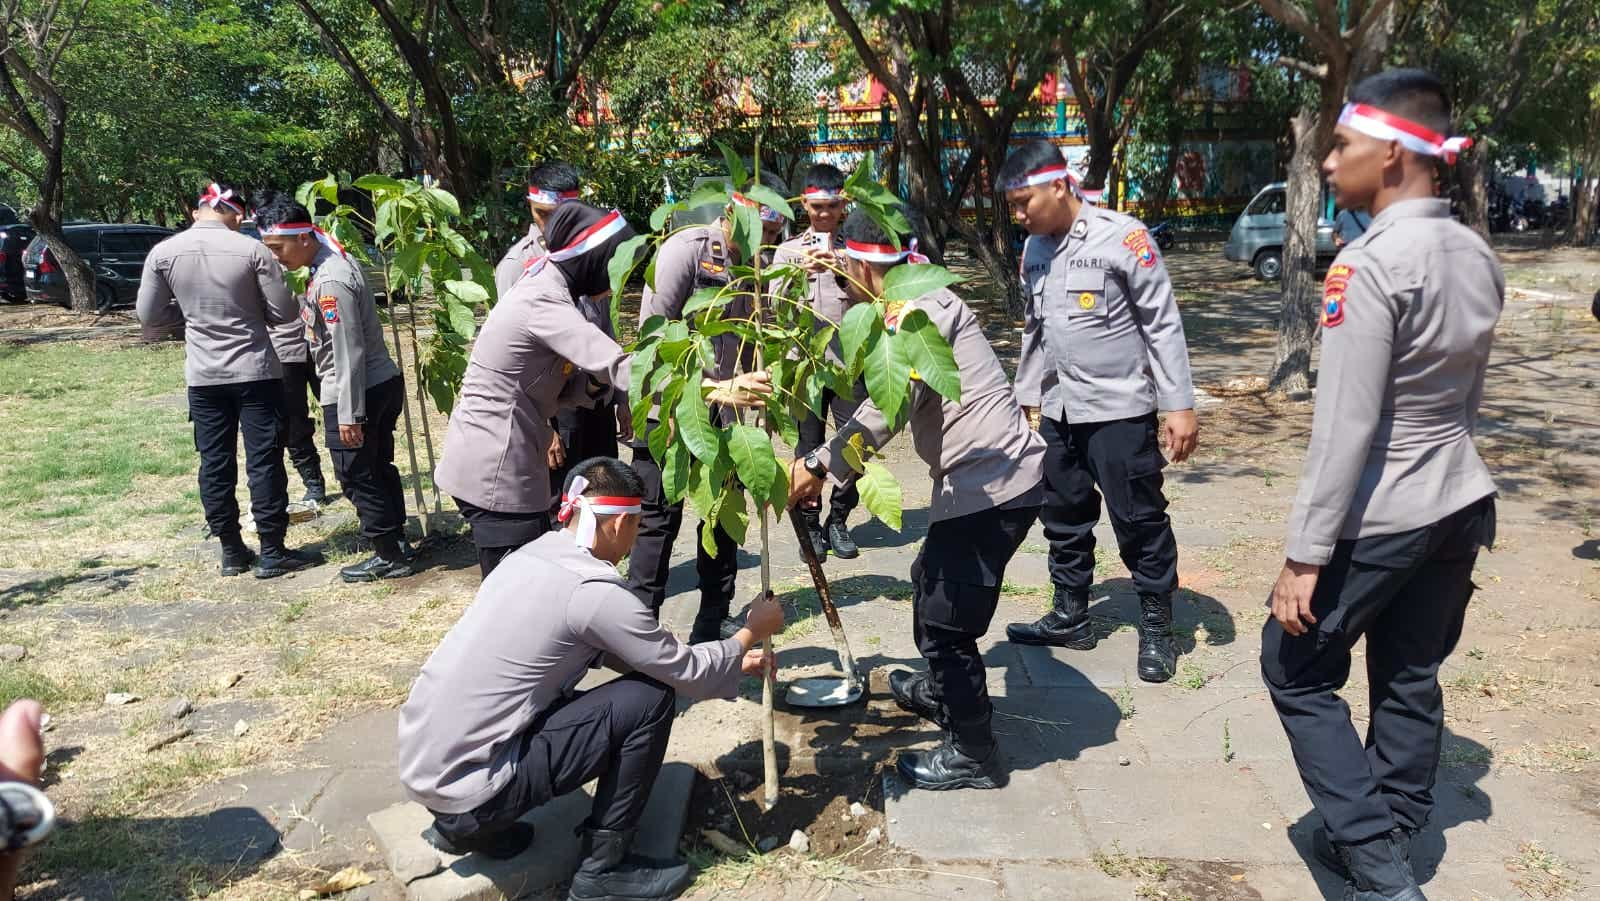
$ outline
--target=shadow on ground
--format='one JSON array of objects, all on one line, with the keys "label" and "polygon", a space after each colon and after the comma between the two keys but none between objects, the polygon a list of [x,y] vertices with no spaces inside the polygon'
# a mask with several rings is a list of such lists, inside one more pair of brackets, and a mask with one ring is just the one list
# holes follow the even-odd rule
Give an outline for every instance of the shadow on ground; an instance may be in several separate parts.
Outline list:
[{"label": "shadow on ground", "polygon": [[257,811],[247,807],[228,807],[188,817],[147,817],[91,816],[78,821],[60,820],[54,833],[25,862],[19,885],[38,885],[25,896],[34,901],[126,897],[131,889],[139,897],[183,897],[203,886],[245,880],[281,851],[279,831]]}]

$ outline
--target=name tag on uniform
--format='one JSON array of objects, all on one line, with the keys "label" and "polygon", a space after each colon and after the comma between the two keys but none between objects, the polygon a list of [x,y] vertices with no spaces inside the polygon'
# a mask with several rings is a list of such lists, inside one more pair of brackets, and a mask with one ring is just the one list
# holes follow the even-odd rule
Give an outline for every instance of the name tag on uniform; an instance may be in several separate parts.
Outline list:
[{"label": "name tag on uniform", "polygon": [[702,260],[700,264],[701,268],[707,272],[713,274],[720,274],[724,272],[726,267],[708,260]]}]

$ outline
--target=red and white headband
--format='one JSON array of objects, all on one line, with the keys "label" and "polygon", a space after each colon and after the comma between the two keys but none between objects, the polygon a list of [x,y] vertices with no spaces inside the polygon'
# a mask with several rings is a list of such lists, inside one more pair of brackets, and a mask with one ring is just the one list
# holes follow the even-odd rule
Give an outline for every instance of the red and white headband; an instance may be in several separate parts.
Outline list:
[{"label": "red and white headband", "polygon": [[589,484],[585,477],[578,475],[573,477],[570,489],[563,497],[557,516],[558,523],[566,524],[575,513],[578,518],[574,541],[582,548],[592,550],[595,542],[597,523],[596,514],[636,514],[642,511],[642,497],[603,496],[585,497],[583,493]]},{"label": "red and white headband", "polygon": [[1065,180],[1077,196],[1092,203],[1098,203],[1103,196],[1103,190],[1090,190],[1083,188],[1079,180],[1070,170],[1066,162],[1047,165],[1027,173],[1023,176],[1006,184],[1005,190],[1017,190],[1022,188],[1046,184],[1059,179]]},{"label": "red and white headband", "polygon": [[927,256],[917,251],[917,241],[913,238],[905,248],[896,248],[892,245],[861,242],[846,239],[843,251],[844,255],[863,262],[892,264],[904,261],[913,264],[923,264],[931,262]]},{"label": "red and white headband", "polygon": [[580,196],[579,190],[558,191],[542,188],[535,184],[529,184],[527,199],[533,203],[550,206],[558,206],[563,203],[579,200]]},{"label": "red and white headband", "polygon": [[846,199],[842,191],[825,188],[813,185],[806,185],[802,193],[802,198],[809,201],[824,202],[837,201]]},{"label": "red and white headband", "polygon": [[762,222],[781,222],[784,218],[781,213],[765,204],[761,204],[739,192],[733,192],[733,202],[744,206],[757,208]]},{"label": "red and white headband", "polygon": [[627,223],[619,211],[614,210],[579,233],[567,246],[531,260],[524,266],[524,275],[532,275],[541,270],[547,262],[559,262],[577,257],[602,246],[618,232],[627,227]]},{"label": "red and white headband", "polygon": [[1337,122],[1379,140],[1398,142],[1407,149],[1422,155],[1440,158],[1453,165],[1459,152],[1472,146],[1472,139],[1465,137],[1447,137],[1417,123],[1366,104],[1347,103]]},{"label": "red and white headband", "polygon": [[317,240],[330,250],[342,256],[347,255],[342,245],[328,233],[321,228],[309,222],[287,222],[265,227],[259,232],[263,237],[268,236],[308,234],[314,234]]},{"label": "red and white headband", "polygon": [[199,198],[199,205],[207,206],[214,210],[220,205],[226,206],[237,214],[242,216],[246,213],[242,201],[238,199],[232,189],[224,190],[217,183],[211,182],[207,189]]}]

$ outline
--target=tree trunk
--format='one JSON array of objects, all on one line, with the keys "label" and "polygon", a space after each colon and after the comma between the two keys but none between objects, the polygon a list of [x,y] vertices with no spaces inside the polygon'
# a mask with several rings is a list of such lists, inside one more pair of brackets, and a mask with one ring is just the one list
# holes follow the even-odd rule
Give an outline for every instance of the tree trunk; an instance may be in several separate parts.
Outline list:
[{"label": "tree trunk", "polygon": [[1269,382],[1269,390],[1298,400],[1310,397],[1310,362],[1312,346],[1319,320],[1319,294],[1315,278],[1316,262],[1316,232],[1321,196],[1320,164],[1332,120],[1329,109],[1315,110],[1306,107],[1294,119],[1295,147],[1288,168],[1285,234],[1277,352]]},{"label": "tree trunk", "polygon": [[1088,167],[1083,179],[1084,187],[1092,189],[1103,189],[1108,187],[1107,180],[1113,164],[1116,140],[1107,117],[1096,111],[1085,117],[1089,141]]},{"label": "tree trunk", "polygon": [[1489,240],[1488,197],[1487,189],[1488,171],[1488,149],[1480,146],[1469,150],[1455,169],[1461,207],[1462,221],[1485,239]]}]

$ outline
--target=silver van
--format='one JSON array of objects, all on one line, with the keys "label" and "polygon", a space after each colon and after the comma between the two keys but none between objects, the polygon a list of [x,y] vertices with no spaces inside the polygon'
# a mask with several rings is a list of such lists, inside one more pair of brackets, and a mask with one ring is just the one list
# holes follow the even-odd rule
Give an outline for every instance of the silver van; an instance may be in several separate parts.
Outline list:
[{"label": "silver van", "polygon": [[[1259,279],[1276,282],[1282,276],[1286,210],[1286,183],[1278,182],[1263,188],[1250,202],[1234,224],[1222,253],[1227,260],[1250,264]],[[1319,214],[1315,240],[1319,266],[1336,256],[1338,249],[1334,243],[1332,222]],[[1319,205],[1322,210],[1327,208],[1324,191],[1324,203]]]}]

